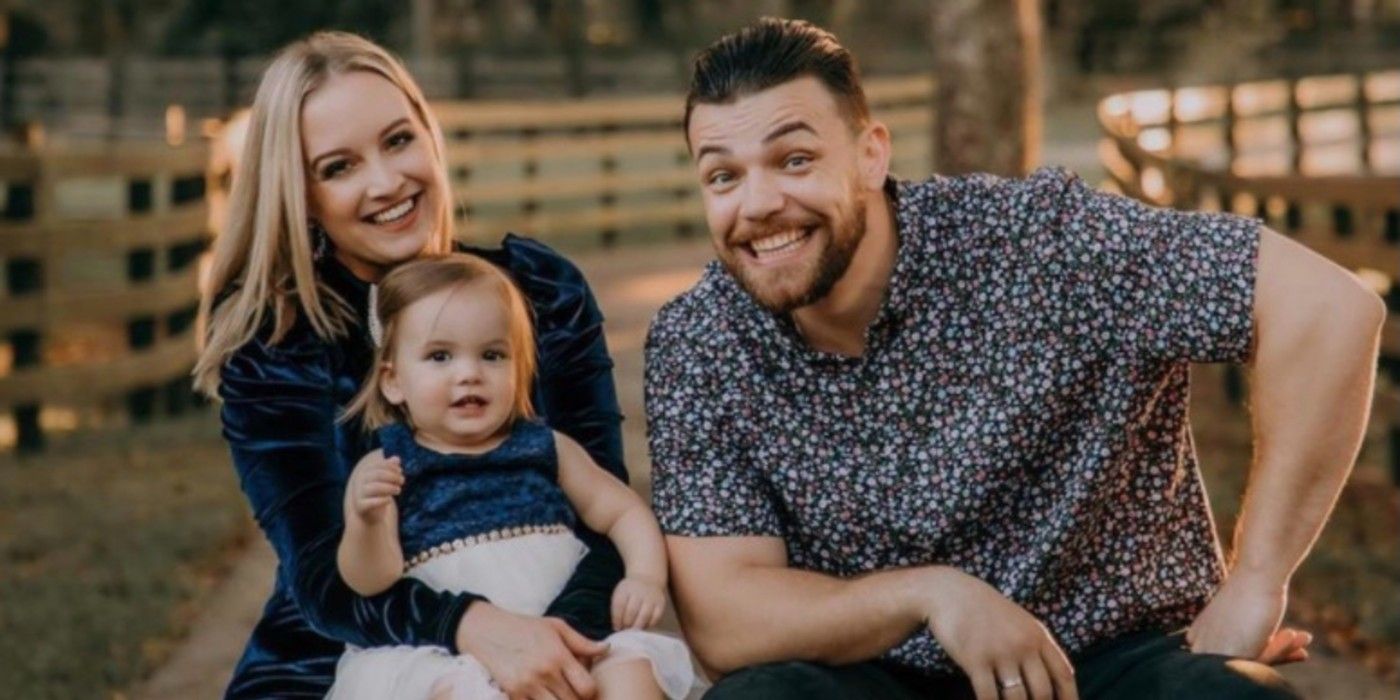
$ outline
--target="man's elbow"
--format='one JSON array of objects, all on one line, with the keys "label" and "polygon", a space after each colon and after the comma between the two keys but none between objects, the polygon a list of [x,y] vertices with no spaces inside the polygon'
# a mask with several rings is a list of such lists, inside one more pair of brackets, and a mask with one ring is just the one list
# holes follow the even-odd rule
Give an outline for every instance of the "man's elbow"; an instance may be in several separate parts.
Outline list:
[{"label": "man's elbow", "polygon": [[717,678],[731,673],[751,664],[745,662],[740,651],[736,647],[738,640],[733,638],[722,638],[718,635],[692,634],[687,631],[686,639],[700,665],[711,678]]},{"label": "man's elbow", "polygon": [[1375,329],[1375,333],[1379,334],[1383,332],[1386,325],[1389,312],[1388,306],[1384,300],[1377,294],[1370,294],[1368,303],[1370,324]]},{"label": "man's elbow", "polygon": [[1338,312],[1334,317],[1338,323],[1368,351],[1374,353],[1378,342],[1385,331],[1388,313],[1387,305],[1378,294],[1364,288],[1355,290],[1346,300],[1338,305]]},{"label": "man's elbow", "polygon": [[743,646],[751,635],[730,630],[720,615],[704,613],[691,604],[682,609],[679,605],[677,611],[686,641],[696,658],[711,677],[721,676],[752,664],[746,661]]},{"label": "man's elbow", "polygon": [[1372,360],[1385,325],[1388,311],[1385,303],[1378,294],[1368,288],[1359,280],[1350,277],[1323,288],[1310,299],[1299,299],[1291,309],[1281,311],[1276,317],[1279,322],[1275,340],[1290,345],[1294,343],[1305,343],[1339,358],[1343,355],[1354,356],[1360,361],[1362,355],[1370,355]]}]

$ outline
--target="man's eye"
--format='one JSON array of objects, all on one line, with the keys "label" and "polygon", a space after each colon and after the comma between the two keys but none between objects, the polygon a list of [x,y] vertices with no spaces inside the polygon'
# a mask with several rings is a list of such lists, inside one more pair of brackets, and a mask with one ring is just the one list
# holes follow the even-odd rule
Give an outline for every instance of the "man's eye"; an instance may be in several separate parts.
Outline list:
[{"label": "man's eye", "polygon": [[732,180],[733,178],[732,174],[727,171],[718,171],[709,175],[706,180],[707,184],[712,185],[721,185],[726,184]]},{"label": "man's eye", "polygon": [[811,157],[806,155],[795,155],[789,157],[785,162],[785,167],[792,168],[801,167],[811,162]]},{"label": "man's eye", "polygon": [[432,352],[428,355],[427,360],[434,362],[445,362],[451,359],[450,353],[440,350]]}]

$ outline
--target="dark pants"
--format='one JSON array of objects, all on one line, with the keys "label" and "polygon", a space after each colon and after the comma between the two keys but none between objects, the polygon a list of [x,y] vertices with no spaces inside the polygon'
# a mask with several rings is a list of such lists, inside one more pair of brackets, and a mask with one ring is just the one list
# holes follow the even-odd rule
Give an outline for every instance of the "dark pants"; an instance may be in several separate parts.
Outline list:
[{"label": "dark pants", "polygon": [[[1138,633],[1096,645],[1073,658],[1079,695],[1082,700],[1225,700],[1296,700],[1301,697],[1274,669],[1266,665],[1217,655],[1193,654],[1183,648],[1183,634]],[[969,682],[963,677],[928,677],[873,661],[837,667],[801,662],[785,662],[746,668],[722,678],[705,696],[706,700],[813,698],[962,700],[974,698]]]}]

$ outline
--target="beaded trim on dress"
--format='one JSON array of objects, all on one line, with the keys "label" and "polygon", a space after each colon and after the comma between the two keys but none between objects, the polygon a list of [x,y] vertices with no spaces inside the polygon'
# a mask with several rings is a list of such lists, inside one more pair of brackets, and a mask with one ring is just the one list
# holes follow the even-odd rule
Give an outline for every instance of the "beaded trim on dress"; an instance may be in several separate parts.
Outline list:
[{"label": "beaded trim on dress", "polygon": [[468,537],[460,538],[434,546],[427,550],[417,553],[413,557],[406,559],[404,568],[405,572],[434,558],[455,552],[477,544],[508,539],[533,534],[557,534],[573,532],[570,528],[562,524],[551,525],[529,525],[504,528]]}]

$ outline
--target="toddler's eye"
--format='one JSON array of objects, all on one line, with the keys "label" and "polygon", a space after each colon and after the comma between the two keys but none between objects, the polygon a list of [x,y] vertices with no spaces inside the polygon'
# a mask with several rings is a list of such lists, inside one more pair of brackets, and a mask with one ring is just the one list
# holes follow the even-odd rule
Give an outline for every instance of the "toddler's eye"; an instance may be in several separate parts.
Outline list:
[{"label": "toddler's eye", "polygon": [[427,358],[430,362],[445,362],[451,359],[451,355],[446,351],[442,350],[438,350],[430,353]]},{"label": "toddler's eye", "polygon": [[506,360],[508,356],[505,352],[497,350],[488,350],[483,353],[483,359],[494,362]]}]

